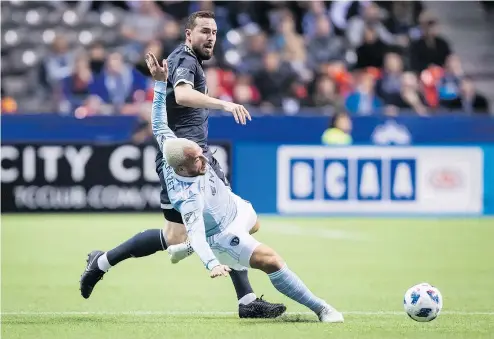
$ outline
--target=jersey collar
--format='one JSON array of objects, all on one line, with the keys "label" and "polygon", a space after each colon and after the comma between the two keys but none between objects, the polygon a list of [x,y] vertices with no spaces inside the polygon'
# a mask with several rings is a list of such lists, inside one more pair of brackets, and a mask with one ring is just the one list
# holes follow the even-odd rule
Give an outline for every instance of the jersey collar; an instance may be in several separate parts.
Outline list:
[{"label": "jersey collar", "polygon": [[176,179],[177,179],[184,182],[191,183],[196,182],[194,181],[198,180],[198,176],[194,177],[186,177],[176,174],[178,173],[173,172]]}]

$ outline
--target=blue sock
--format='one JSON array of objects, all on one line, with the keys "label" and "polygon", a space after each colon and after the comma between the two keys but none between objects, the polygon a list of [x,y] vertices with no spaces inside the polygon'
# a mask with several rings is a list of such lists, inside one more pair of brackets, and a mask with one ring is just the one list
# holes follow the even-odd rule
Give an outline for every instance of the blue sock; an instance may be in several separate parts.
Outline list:
[{"label": "blue sock", "polygon": [[315,296],[305,285],[298,276],[294,273],[285,265],[283,268],[276,272],[269,274],[268,275],[274,287],[281,293],[295,301],[309,308],[317,314],[326,306],[326,302],[323,300]]}]

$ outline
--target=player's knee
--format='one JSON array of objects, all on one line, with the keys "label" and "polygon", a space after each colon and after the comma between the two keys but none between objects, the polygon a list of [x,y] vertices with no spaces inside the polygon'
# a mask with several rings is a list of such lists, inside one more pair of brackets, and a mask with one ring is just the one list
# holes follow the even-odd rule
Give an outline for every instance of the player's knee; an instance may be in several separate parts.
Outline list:
[{"label": "player's knee", "polygon": [[173,245],[179,244],[185,242],[187,238],[186,230],[184,225],[179,223],[167,221],[166,222],[163,232],[165,240],[168,246]]},{"label": "player's knee", "polygon": [[267,274],[273,273],[279,271],[284,265],[284,261],[278,254],[274,253],[265,259],[265,265],[264,263],[265,268],[264,272],[269,273]]},{"label": "player's knee", "polygon": [[252,268],[259,269],[268,274],[273,273],[280,270],[284,266],[284,262],[282,258],[272,249],[265,245],[259,245],[256,249],[251,257],[250,264]]}]

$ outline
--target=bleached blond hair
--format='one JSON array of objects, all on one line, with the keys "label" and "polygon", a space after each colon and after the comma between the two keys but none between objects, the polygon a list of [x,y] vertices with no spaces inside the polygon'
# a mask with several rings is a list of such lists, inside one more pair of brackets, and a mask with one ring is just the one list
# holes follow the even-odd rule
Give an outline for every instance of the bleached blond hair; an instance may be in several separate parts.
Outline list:
[{"label": "bleached blond hair", "polygon": [[169,139],[164,142],[163,149],[164,156],[167,162],[173,169],[177,169],[178,167],[183,165],[188,159],[185,152],[188,148],[194,148],[197,144],[193,141],[189,140],[185,138],[178,138],[174,139]]}]

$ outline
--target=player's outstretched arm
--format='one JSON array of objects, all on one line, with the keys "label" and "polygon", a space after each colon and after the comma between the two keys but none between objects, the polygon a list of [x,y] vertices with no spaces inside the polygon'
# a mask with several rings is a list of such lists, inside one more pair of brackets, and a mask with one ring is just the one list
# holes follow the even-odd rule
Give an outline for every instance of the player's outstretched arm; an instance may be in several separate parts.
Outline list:
[{"label": "player's outstretched arm", "polygon": [[146,63],[155,82],[154,91],[154,95],[152,107],[152,130],[161,150],[163,151],[163,144],[166,139],[177,138],[173,132],[169,127],[167,122],[166,99],[166,92],[168,72],[168,68],[166,60],[163,60],[162,64],[160,65],[156,58],[151,52],[146,55]]},{"label": "player's outstretched arm", "polygon": [[176,85],[174,90],[177,104],[188,107],[195,108],[203,108],[223,110],[232,113],[237,123],[240,123],[245,125],[247,120],[251,121],[251,117],[248,111],[244,106],[210,97],[192,88],[192,86],[188,83],[183,82]]},{"label": "player's outstretched arm", "polygon": [[189,198],[180,205],[179,209],[186,228],[189,240],[192,247],[210,273],[211,279],[220,276],[228,276],[229,268],[218,261],[206,240],[205,226],[202,212],[203,210],[203,203],[200,196],[195,195]]}]

